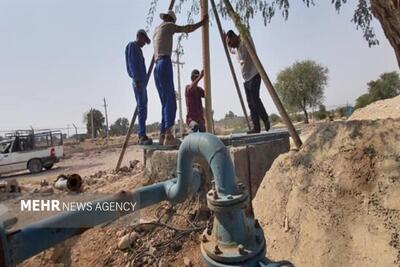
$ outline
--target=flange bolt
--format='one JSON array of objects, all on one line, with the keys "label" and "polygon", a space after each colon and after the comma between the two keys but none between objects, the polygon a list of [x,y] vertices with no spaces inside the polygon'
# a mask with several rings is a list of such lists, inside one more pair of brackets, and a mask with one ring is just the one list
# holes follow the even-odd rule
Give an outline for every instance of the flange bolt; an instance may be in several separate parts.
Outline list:
[{"label": "flange bolt", "polygon": [[222,252],[219,248],[217,244],[214,249],[214,253],[217,255],[223,254],[222,253]]},{"label": "flange bolt", "polygon": [[240,255],[246,255],[247,253],[245,250],[244,246],[241,244],[239,245],[238,246],[238,251]]}]

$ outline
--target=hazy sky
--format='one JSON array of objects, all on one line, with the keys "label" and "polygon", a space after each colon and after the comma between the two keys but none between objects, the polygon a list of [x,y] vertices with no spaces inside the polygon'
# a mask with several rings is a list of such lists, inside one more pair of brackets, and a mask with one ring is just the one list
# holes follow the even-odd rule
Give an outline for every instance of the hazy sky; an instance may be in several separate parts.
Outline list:
[{"label": "hazy sky", "polygon": [[[74,123],[80,127],[84,127],[82,114],[92,107],[102,110],[102,98],[107,98],[110,124],[120,117],[131,118],[135,104],[131,83],[126,72],[124,50],[127,43],[134,38],[137,28],[146,28],[146,18],[150,1],[138,0],[0,0],[0,131],[19,128],[61,128]],[[260,17],[252,22],[252,35],[261,59],[270,77],[274,82],[278,72],[298,60],[311,59],[329,68],[329,84],[326,90],[325,104],[329,107],[353,102],[358,96],[366,91],[366,83],[378,77],[381,73],[398,69],[392,49],[384,36],[379,23],[375,26],[381,45],[370,49],[351,21],[355,3],[346,4],[339,15],[328,1],[318,1],[317,6],[308,9],[296,1],[292,1],[289,20],[285,22],[280,16],[276,16],[271,24],[265,28]],[[217,120],[230,110],[237,114],[242,113],[216,27],[212,26],[210,33],[213,107]],[[186,63],[182,71],[182,85],[188,83],[191,69],[201,67],[201,34],[200,29],[183,42],[185,53],[182,60]],[[160,121],[160,102],[152,77],[148,86],[149,104],[149,122]],[[269,113],[277,111],[263,86],[260,93]],[[152,46],[145,46],[144,52],[148,64],[153,51]],[[169,1],[160,0],[158,13],[166,9]],[[178,23],[184,24],[186,20],[186,11],[178,16]],[[225,30],[233,26],[230,22],[224,21]],[[235,58],[234,62],[241,82],[239,69]],[[157,14],[153,27],[160,22]]]}]

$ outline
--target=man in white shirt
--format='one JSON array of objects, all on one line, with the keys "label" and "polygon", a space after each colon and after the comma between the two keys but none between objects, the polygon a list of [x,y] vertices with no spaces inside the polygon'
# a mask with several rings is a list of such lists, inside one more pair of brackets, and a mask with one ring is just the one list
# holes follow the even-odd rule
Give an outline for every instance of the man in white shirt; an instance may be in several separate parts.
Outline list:
[{"label": "man in white shirt", "polygon": [[[261,78],[255,66],[245,45],[241,40],[240,36],[237,35],[231,30],[226,33],[226,41],[229,48],[232,54],[236,54],[241,67],[242,75],[244,82],[244,86],[247,100],[250,111],[251,117],[253,124],[253,128],[247,134],[257,133],[261,132],[260,117],[264,123],[266,132],[270,130],[270,124],[269,117],[259,95],[260,93]],[[254,45],[251,39],[250,40],[251,44]]]}]

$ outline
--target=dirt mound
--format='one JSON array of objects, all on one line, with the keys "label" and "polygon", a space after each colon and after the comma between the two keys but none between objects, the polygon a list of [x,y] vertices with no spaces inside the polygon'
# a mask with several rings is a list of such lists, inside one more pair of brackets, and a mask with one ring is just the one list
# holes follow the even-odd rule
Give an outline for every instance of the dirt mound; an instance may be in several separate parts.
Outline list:
[{"label": "dirt mound", "polygon": [[365,107],[366,108],[357,109],[349,119],[350,120],[370,120],[385,119],[390,118],[395,119],[400,118],[400,96],[398,96],[393,98],[384,100],[377,101]]},{"label": "dirt mound", "polygon": [[357,121],[320,124],[299,152],[291,152],[280,156],[267,173],[253,203],[256,215],[264,229],[268,244],[267,253],[273,259],[289,259],[297,266],[400,266],[400,120],[389,119],[378,121]]},{"label": "dirt mound", "polygon": [[[206,189],[203,185],[200,192],[182,203],[174,205],[164,202],[142,209],[133,216],[124,217],[113,223],[90,229],[80,235],[69,239],[27,260],[18,266],[28,267],[47,266],[51,267],[68,266],[111,266],[115,267],[152,266],[185,266],[183,262],[190,262],[189,266],[202,266],[199,235],[212,221],[210,210],[206,206]],[[137,162],[131,162],[129,167],[122,167],[120,172],[116,173],[112,170],[100,170],[90,175],[83,176],[84,188],[82,194],[93,193],[110,194],[141,187],[148,183],[148,179],[143,172],[144,166]],[[58,199],[65,199],[67,193],[56,190],[53,195]],[[130,240],[132,235],[136,237]],[[19,220],[23,216],[18,216]]]}]

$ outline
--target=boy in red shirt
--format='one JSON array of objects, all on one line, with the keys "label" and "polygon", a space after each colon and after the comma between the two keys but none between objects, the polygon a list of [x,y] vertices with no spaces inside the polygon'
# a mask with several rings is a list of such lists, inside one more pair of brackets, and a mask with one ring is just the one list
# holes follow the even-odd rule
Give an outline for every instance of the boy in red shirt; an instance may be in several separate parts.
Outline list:
[{"label": "boy in red shirt", "polygon": [[200,72],[196,69],[192,71],[191,76],[192,83],[186,86],[185,93],[186,104],[187,110],[186,122],[190,129],[194,132],[205,132],[205,122],[203,109],[202,102],[201,98],[204,98],[205,94],[203,89],[198,86],[199,81],[204,77],[204,71]]}]

